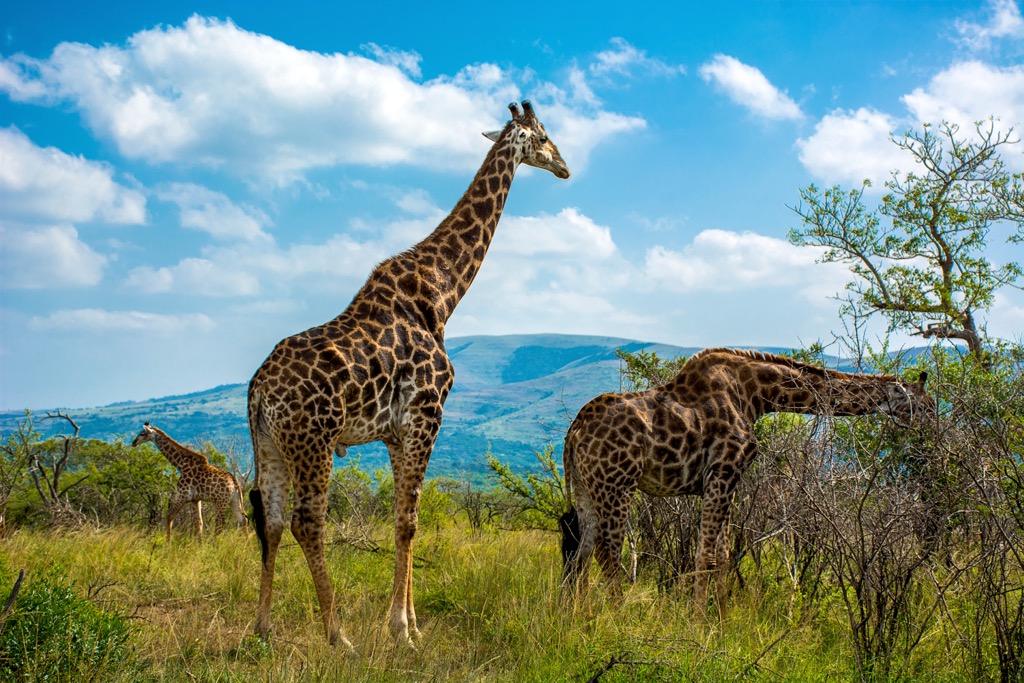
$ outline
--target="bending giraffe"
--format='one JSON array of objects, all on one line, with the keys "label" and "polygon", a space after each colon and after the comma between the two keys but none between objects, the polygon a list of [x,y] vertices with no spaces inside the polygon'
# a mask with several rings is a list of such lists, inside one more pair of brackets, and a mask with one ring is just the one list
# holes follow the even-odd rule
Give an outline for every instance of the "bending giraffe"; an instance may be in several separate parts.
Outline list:
[{"label": "bending giraffe", "polygon": [[185,507],[192,505],[196,519],[197,535],[201,540],[203,529],[201,504],[204,500],[214,506],[219,528],[225,527],[228,509],[232,509],[238,528],[244,528],[247,524],[241,497],[242,486],[234,475],[211,465],[205,456],[177,442],[160,429],[152,426],[147,421],[132,443],[133,448],[147,442],[153,442],[158,449],[180,472],[179,480],[170,498],[166,525],[167,537],[169,542],[174,520]]},{"label": "bending giraffe", "polygon": [[513,117],[500,132],[484,133],[494,143],[474,179],[449,216],[423,241],[378,265],[343,313],[331,321],[281,341],[257,371],[249,384],[248,412],[257,472],[257,485],[250,494],[256,528],[263,552],[256,634],[268,635],[274,566],[285,523],[285,509],[290,489],[294,491],[290,529],[304,552],[315,585],[327,640],[352,648],[341,632],[325,564],[323,531],[333,454],[344,455],[346,447],[383,440],[389,453],[394,478],[396,565],[389,622],[395,639],[411,644],[410,635],[418,636],[412,589],[412,548],[424,475],[441,423],[443,406],[453,382],[453,368],[444,348],[444,326],[479,271],[501,215],[516,170],[521,163],[549,171],[559,178],[567,178],[570,172],[526,100],[521,114],[516,104],[508,105]]},{"label": "bending giraffe", "polygon": [[924,388],[926,374],[909,384],[892,375],[862,375],[839,372],[756,351],[706,349],[692,356],[673,380],[658,388],[639,392],[600,395],[586,404],[572,422],[565,438],[563,464],[570,507],[560,521],[565,582],[572,585],[586,586],[590,561],[596,550],[598,563],[614,591],[620,590],[623,571],[620,558],[629,509],[636,489],[653,496],[702,495],[702,504],[694,589],[695,603],[702,611],[707,602],[709,575],[715,574],[716,593],[721,593],[722,573],[728,562],[726,525],[735,487],[758,450],[753,424],[770,411],[844,416],[883,412],[903,426],[935,414],[935,404]]}]

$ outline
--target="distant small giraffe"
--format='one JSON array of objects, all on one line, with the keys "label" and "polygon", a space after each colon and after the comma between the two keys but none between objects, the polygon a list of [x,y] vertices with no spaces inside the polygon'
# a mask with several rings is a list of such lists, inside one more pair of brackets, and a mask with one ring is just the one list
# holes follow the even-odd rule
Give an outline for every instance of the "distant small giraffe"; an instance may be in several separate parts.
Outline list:
[{"label": "distant small giraffe", "polygon": [[201,501],[205,500],[214,506],[219,527],[225,527],[228,508],[232,508],[238,527],[245,527],[247,523],[241,496],[241,485],[234,475],[209,464],[205,456],[177,442],[161,430],[146,422],[132,443],[133,448],[147,442],[153,442],[160,451],[181,473],[169,503],[166,527],[168,540],[170,540],[173,523],[178,514],[190,503],[194,506],[198,538],[202,538],[203,527],[201,509]]},{"label": "distant small giraffe", "polygon": [[726,523],[735,487],[758,450],[753,424],[763,415],[774,412],[850,415],[885,413],[902,425],[935,413],[935,404],[924,388],[926,372],[911,384],[891,375],[864,375],[838,372],[766,353],[714,348],[701,351],[688,360],[674,379],[661,387],[639,392],[600,395],[583,406],[566,434],[563,461],[570,507],[560,521],[565,578],[570,585],[586,586],[590,561],[596,549],[598,564],[617,592],[623,576],[620,558],[629,509],[636,489],[653,496],[699,495],[703,497],[694,591],[697,607],[703,611],[707,601],[709,574],[716,573],[716,592],[721,593],[721,574],[728,562]]},{"label": "distant small giraffe", "polygon": [[494,142],[469,188],[435,230],[416,245],[378,264],[346,309],[333,320],[280,341],[255,374],[249,384],[248,411],[257,472],[257,486],[249,493],[262,550],[261,587],[255,630],[262,637],[270,632],[270,610],[275,561],[285,524],[286,503],[292,493],[291,531],[304,552],[316,589],[325,632],[330,643],[351,646],[341,633],[324,556],[324,532],[328,484],[335,454],[344,454],[347,447],[382,440],[388,448],[394,483],[396,564],[391,607],[391,631],[397,641],[412,644],[410,636],[418,636],[412,589],[412,546],[418,523],[418,508],[427,464],[441,425],[443,406],[455,378],[444,344],[445,325],[478,273],[494,235],[517,168],[524,164],[546,170],[562,179],[571,174],[528,101],[522,101],[523,113],[515,103],[508,105],[513,117],[501,131],[484,134]]}]

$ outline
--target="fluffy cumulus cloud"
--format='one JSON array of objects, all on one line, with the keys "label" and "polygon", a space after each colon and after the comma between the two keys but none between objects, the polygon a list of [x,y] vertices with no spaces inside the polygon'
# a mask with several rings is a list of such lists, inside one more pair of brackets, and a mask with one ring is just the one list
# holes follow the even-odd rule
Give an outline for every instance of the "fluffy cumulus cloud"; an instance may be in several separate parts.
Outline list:
[{"label": "fluffy cumulus cloud", "polygon": [[552,216],[544,214],[536,216],[508,216],[503,219],[495,240],[493,252],[499,255],[510,255],[530,257],[546,255],[562,258],[567,255],[590,259],[606,259],[615,253],[616,249],[609,228],[599,225],[575,208],[569,207]]},{"label": "fluffy cumulus cloud", "polygon": [[242,296],[254,294],[259,291],[259,281],[253,274],[237,268],[225,268],[209,259],[191,257],[182,260],[174,266],[154,268],[149,266],[141,266],[134,269],[129,273],[126,283],[128,287],[140,292],[150,294],[160,294],[169,293],[220,297],[229,296]]},{"label": "fluffy cumulus cloud", "polygon": [[[603,334],[617,325],[635,327],[640,316],[615,301],[636,281],[630,276],[637,271],[622,255],[613,241],[611,230],[575,208],[566,208],[556,214],[529,216],[508,215],[503,218],[484,265],[452,322],[452,334],[498,334],[572,329],[583,334]],[[495,316],[496,304],[501,315]]]},{"label": "fluffy cumulus cloud", "polygon": [[[359,242],[346,235],[336,235],[322,243],[297,244],[284,247],[273,244],[243,242],[205,249],[201,256],[185,258],[177,263],[165,266],[139,266],[130,271],[124,283],[127,288],[147,294],[171,294],[216,297],[264,296],[282,291],[288,293],[295,289],[310,291],[334,291],[342,289],[351,293],[366,279],[371,264],[378,262],[399,249],[391,245],[393,240]],[[426,232],[421,228],[416,232],[421,238]],[[403,241],[402,246],[408,246],[409,241]]]},{"label": "fluffy cumulus cloud", "polygon": [[1016,0],[990,0],[988,7],[990,14],[987,22],[982,23],[961,19],[955,23],[960,43],[971,50],[978,51],[989,49],[996,41],[1009,38],[1019,39],[1024,38],[1024,19]]},{"label": "fluffy cumulus cloud", "polygon": [[811,136],[798,140],[797,145],[800,161],[817,178],[829,183],[859,184],[866,179],[872,180],[879,188],[884,180],[888,179],[892,171],[909,161],[891,141],[889,136],[897,127],[897,119],[887,114],[870,108],[861,108],[854,111],[836,110],[825,116],[817,123]]},{"label": "fluffy cumulus cloud", "polygon": [[1012,127],[1019,132],[1024,121],[1024,67],[1019,65],[1000,67],[977,61],[969,61],[955,64],[935,75],[926,86],[914,90],[902,98],[914,121],[937,123],[944,120],[958,124],[964,132],[972,131],[974,122],[987,120],[991,117],[998,119],[996,125],[1004,130]]},{"label": "fluffy cumulus cloud", "polygon": [[233,203],[226,195],[195,184],[187,183],[173,183],[157,192],[159,199],[176,204],[180,211],[180,220],[182,227],[201,231],[221,240],[265,241],[270,238],[262,229],[270,220],[261,210],[241,207]]},{"label": "fluffy cumulus cloud", "polygon": [[815,262],[821,252],[813,248],[793,246],[786,241],[750,232],[739,233],[721,230],[705,230],[697,235],[691,244],[679,251],[657,246],[648,251],[644,265],[646,278],[650,285],[662,291],[683,292],[726,292],[772,288],[798,288],[810,301],[820,303],[842,289],[849,276],[844,266],[834,264],[819,264]]},{"label": "fluffy cumulus cloud", "polygon": [[735,58],[724,54],[717,54],[711,60],[700,67],[699,73],[706,82],[712,83],[721,90],[734,102],[746,108],[759,117],[770,119],[795,120],[804,117],[800,107],[783,91],[774,86],[759,69],[741,62]]},{"label": "fluffy cumulus cloud", "polygon": [[87,309],[68,309],[56,311],[45,317],[37,316],[30,319],[29,325],[32,330],[41,331],[58,331],[94,333],[113,332],[148,332],[158,334],[180,334],[187,331],[198,332],[209,331],[215,327],[213,320],[204,314],[170,315],[133,311],[109,311],[101,309],[89,308]]},{"label": "fluffy cumulus cloud", "polygon": [[64,153],[53,147],[38,147],[16,127],[0,129],[0,212],[1,216],[27,221],[52,222],[80,222],[95,221],[117,224],[140,224],[145,222],[146,199],[141,192],[118,183],[113,179],[113,170],[107,165]]},{"label": "fluffy cumulus cloud", "polygon": [[[419,55],[373,45],[363,46],[370,56],[303,51],[267,36],[246,31],[231,22],[193,16],[181,27],[161,27],[137,33],[123,46],[95,47],[78,43],[61,43],[46,60],[17,55],[0,60],[0,86],[13,100],[46,103],[71,101],[97,136],[113,141],[124,156],[153,163],[170,162],[205,165],[284,182],[295,180],[310,169],[338,164],[412,164],[464,170],[480,163],[481,141],[466,131],[494,130],[504,122],[507,114],[493,105],[518,99],[520,94],[513,75],[492,64],[469,65],[456,74],[419,83]],[[600,111],[554,107],[560,103],[537,96],[538,112],[554,136],[585,158],[589,148],[610,135],[639,126],[641,121]],[[561,90],[537,84],[540,92],[557,97]]]},{"label": "fluffy cumulus cloud", "polygon": [[[957,124],[963,136],[972,136],[975,122],[995,117],[997,130],[1020,129],[1024,123],[1024,68],[1018,65],[1001,67],[973,60],[954,64],[933,76],[926,85],[915,89],[900,99],[907,109],[898,116],[870,108],[832,111],[819,121],[811,135],[796,142],[801,162],[817,178],[826,182],[858,184],[865,179],[873,180],[877,191],[894,170],[905,172],[913,168],[913,159],[894,145],[889,137],[910,129],[919,129],[923,123],[937,124],[946,121]],[[1024,156],[1005,153],[1004,160],[1012,170],[1024,170]]]},{"label": "fluffy cumulus cloud", "polygon": [[4,273],[0,279],[0,287],[8,289],[46,289],[72,287],[93,286],[101,281],[108,258],[96,252],[80,240],[77,230],[69,225],[33,226],[0,223],[0,272]]}]

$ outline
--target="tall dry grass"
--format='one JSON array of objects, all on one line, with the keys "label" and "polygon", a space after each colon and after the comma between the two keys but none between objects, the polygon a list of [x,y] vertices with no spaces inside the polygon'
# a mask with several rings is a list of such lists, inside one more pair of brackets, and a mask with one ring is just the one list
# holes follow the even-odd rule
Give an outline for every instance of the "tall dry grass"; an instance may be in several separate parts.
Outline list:
[{"label": "tall dry grass", "polygon": [[[81,594],[109,611],[129,617],[139,627],[135,638],[137,667],[125,668],[124,681],[586,681],[599,674],[599,681],[851,680],[857,676],[841,613],[827,606],[839,596],[827,596],[808,607],[793,584],[764,575],[734,591],[725,621],[697,619],[685,596],[641,584],[628,590],[620,601],[612,601],[599,586],[581,598],[567,601],[559,591],[560,559],[555,534],[536,531],[471,532],[466,524],[451,522],[422,530],[416,546],[416,605],[423,637],[418,652],[392,646],[386,627],[394,560],[388,525],[363,530],[381,547],[379,553],[355,548],[337,533],[327,553],[343,627],[358,653],[348,657],[324,644],[312,584],[300,550],[287,535],[277,565],[272,637],[268,643],[251,636],[258,590],[259,550],[254,536],[231,530],[200,542],[182,534],[168,544],[161,533],[125,528],[92,529],[61,533],[21,530],[0,544],[0,567],[9,572],[25,567],[30,575],[59,564]],[[930,633],[907,680],[966,681],[945,655],[944,635]]]}]

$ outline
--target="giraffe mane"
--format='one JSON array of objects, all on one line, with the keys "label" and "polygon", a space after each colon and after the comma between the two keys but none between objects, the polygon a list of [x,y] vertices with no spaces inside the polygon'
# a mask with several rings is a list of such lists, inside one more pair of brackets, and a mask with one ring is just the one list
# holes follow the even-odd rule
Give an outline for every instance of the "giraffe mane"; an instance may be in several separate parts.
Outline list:
[{"label": "giraffe mane", "polygon": [[[825,368],[789,357],[752,349],[737,349],[725,347],[714,347],[703,349],[690,357],[686,364],[717,353],[731,355],[788,367],[804,372],[813,373],[825,377],[847,376],[855,373],[847,373],[829,368]],[[890,374],[857,374],[857,378],[862,378],[887,382],[896,381],[902,381],[900,377]]]}]

